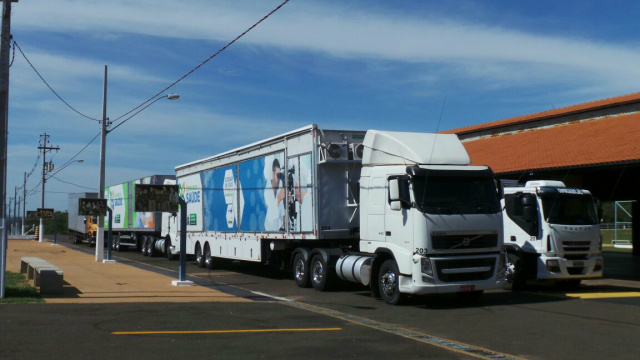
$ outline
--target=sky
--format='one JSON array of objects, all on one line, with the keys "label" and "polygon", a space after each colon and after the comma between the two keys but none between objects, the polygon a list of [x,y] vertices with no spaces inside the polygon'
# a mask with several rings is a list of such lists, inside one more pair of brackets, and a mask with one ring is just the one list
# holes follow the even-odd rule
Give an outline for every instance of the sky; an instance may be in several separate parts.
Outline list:
[{"label": "sky", "polygon": [[[174,167],[314,123],[326,129],[436,132],[508,118],[640,91],[639,3],[626,1],[509,1],[291,0],[214,58],[210,57],[277,7],[284,0],[126,0],[23,0],[12,4],[11,33],[16,44],[10,69],[7,198],[21,195],[26,173],[27,211],[41,207],[41,134],[50,135],[47,146],[60,148],[46,154],[46,160],[55,163],[45,188],[45,207],[66,211],[69,193],[96,192],[99,186],[100,136],[106,65],[107,69],[107,117],[114,123],[106,139],[106,186],[156,174],[174,174]],[[179,100],[167,100],[166,94],[180,94]]]}]

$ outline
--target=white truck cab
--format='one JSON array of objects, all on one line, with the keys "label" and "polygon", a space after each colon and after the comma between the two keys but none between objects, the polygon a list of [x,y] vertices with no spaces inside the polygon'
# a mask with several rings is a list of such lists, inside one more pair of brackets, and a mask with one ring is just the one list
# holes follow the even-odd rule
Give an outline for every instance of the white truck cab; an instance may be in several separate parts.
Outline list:
[{"label": "white truck cab", "polygon": [[553,281],[557,284],[573,287],[579,285],[582,280],[602,277],[603,263],[601,252],[601,239],[598,212],[595,201],[588,190],[566,187],[562,181],[539,180],[526,182],[524,186],[515,184],[505,185],[502,203],[503,208],[504,242],[508,260],[507,285],[514,290],[522,289],[528,280]]},{"label": "white truck cab", "polygon": [[[484,166],[470,166],[467,152],[455,135],[385,132],[370,130],[365,138],[365,154],[363,158],[360,182],[360,254],[375,254],[371,276],[373,289],[387,302],[394,303],[398,293],[391,290],[397,286],[400,293],[413,294],[458,293],[470,297],[477,297],[485,290],[501,287],[505,276],[505,263],[501,251],[503,235],[498,196],[492,170]],[[393,259],[397,269],[374,265],[385,259]]]}]

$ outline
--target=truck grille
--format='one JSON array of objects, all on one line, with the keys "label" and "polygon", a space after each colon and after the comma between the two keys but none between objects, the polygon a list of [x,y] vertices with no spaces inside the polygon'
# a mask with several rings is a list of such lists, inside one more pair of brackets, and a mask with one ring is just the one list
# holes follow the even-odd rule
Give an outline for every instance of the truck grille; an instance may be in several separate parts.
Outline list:
[{"label": "truck grille", "polygon": [[498,241],[498,234],[468,234],[464,235],[432,235],[433,250],[449,250],[454,249],[458,250],[465,249],[470,249],[493,248],[497,247]]},{"label": "truck grille", "polygon": [[[479,281],[488,279],[492,277],[494,273],[496,262],[495,258],[482,258],[478,259],[465,259],[443,260],[436,260],[435,263],[437,274],[439,280],[445,282]],[[479,268],[477,267],[488,267],[488,271],[475,272],[445,273],[447,269]]]},{"label": "truck grille", "polygon": [[584,270],[584,268],[582,267],[569,267],[568,266],[567,271],[569,274],[570,275],[579,275],[583,274]]},{"label": "truck grille", "polygon": [[590,241],[563,241],[562,244],[563,250],[566,252],[588,252],[590,249],[590,245],[591,245]]}]

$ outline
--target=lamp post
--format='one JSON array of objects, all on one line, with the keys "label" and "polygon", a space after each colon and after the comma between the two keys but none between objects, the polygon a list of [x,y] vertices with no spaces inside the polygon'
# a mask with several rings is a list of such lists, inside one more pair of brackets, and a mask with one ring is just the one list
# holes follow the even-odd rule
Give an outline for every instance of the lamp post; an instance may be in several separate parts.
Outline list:
[{"label": "lamp post", "polygon": [[[157,98],[136,112],[128,118],[120,122],[118,125],[111,129],[107,129],[110,124],[107,115],[107,67],[105,64],[104,73],[103,104],[103,114],[101,130],[101,140],[100,163],[99,190],[98,199],[104,199],[105,179],[105,165],[106,143],[106,135],[110,132],[114,130],[128,120],[161,99],[175,100],[179,99],[179,94],[169,94]],[[96,246],[95,261],[107,263],[112,261],[105,261],[104,256],[104,216],[100,216],[98,220],[96,236]]]}]

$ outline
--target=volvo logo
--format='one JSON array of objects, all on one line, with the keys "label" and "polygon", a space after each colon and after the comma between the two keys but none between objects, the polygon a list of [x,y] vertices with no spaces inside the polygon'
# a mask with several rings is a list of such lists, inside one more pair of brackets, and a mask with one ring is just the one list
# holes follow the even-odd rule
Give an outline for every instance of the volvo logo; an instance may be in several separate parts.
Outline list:
[{"label": "volvo logo", "polygon": [[460,247],[469,247],[472,241],[482,237],[484,235],[481,235],[483,234],[472,237],[467,237],[463,238],[461,243],[450,248],[453,249]]}]

